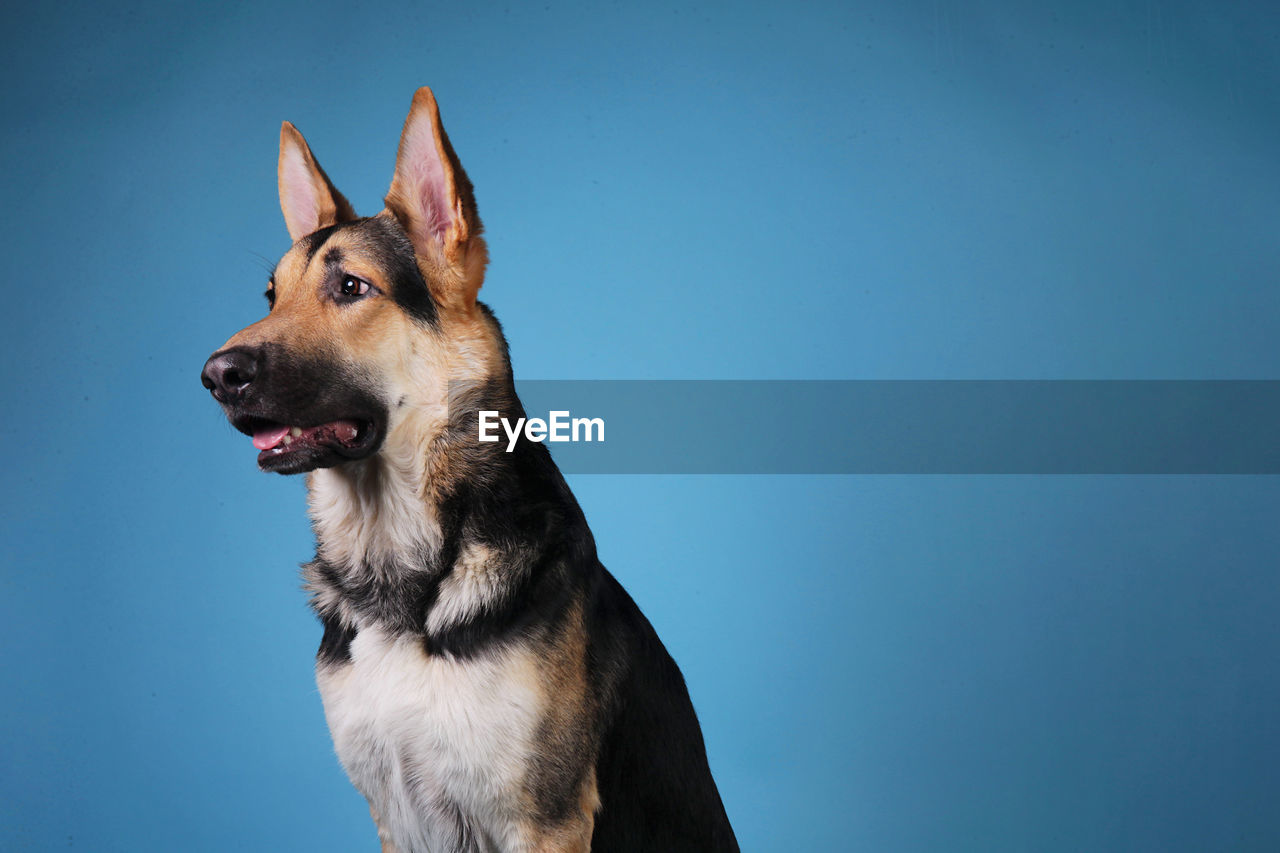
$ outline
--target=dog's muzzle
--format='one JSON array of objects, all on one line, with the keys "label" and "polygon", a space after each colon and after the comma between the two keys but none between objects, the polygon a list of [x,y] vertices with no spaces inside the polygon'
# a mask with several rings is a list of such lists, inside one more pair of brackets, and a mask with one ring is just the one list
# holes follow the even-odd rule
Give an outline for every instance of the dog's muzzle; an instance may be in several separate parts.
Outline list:
[{"label": "dog's muzzle", "polygon": [[382,441],[387,417],[385,404],[378,399],[366,378],[352,369],[323,360],[300,358],[277,346],[268,345],[261,347],[236,347],[215,353],[205,362],[200,382],[222,406],[233,427],[252,438],[260,468],[281,473],[299,473],[364,458],[376,452]]}]

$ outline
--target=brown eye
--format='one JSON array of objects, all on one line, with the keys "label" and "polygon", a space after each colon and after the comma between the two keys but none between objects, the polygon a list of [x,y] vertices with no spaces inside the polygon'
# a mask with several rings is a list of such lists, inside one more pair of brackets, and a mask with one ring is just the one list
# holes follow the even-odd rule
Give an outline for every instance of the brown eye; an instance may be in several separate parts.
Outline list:
[{"label": "brown eye", "polygon": [[276,297],[274,287],[270,287],[265,291],[264,295],[269,305],[269,310],[274,308]]},{"label": "brown eye", "polygon": [[346,276],[342,282],[340,289],[341,295],[352,298],[366,295],[370,289],[369,283],[361,280],[352,276]]}]

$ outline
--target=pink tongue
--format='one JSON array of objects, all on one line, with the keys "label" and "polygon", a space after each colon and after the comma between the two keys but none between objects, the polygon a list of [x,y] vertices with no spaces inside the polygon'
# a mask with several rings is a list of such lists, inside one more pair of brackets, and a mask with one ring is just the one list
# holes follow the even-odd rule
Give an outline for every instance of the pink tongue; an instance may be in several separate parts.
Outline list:
[{"label": "pink tongue", "polygon": [[254,433],[252,441],[254,447],[260,450],[268,450],[278,445],[289,432],[291,427],[285,425],[261,430]]}]

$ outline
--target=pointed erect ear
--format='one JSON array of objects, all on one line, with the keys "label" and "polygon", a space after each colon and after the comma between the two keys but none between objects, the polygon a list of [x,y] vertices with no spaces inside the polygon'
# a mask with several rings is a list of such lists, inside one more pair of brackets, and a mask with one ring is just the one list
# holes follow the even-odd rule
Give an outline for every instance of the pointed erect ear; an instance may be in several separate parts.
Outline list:
[{"label": "pointed erect ear", "polygon": [[435,99],[429,87],[422,87],[416,92],[402,133],[394,178],[385,201],[388,209],[395,215],[411,238],[420,259],[442,259],[472,286],[471,300],[480,283],[475,277],[477,261],[482,276],[485,250],[480,234],[482,226],[476,211],[472,186],[461,166],[444,131]]},{"label": "pointed erect ear", "polygon": [[315,159],[302,135],[291,123],[286,121],[282,124],[278,173],[280,202],[290,237],[295,241],[319,229],[356,218],[354,211],[345,197],[335,189]]}]

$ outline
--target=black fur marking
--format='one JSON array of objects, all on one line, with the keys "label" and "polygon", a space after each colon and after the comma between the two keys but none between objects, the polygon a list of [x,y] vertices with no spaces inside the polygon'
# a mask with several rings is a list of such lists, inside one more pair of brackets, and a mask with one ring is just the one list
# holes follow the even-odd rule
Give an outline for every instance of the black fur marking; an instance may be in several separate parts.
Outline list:
[{"label": "black fur marking", "polygon": [[317,252],[337,230],[355,224],[350,222],[342,222],[321,228],[302,238],[305,250],[306,260],[308,265]]},{"label": "black fur marking", "polygon": [[242,407],[254,416],[288,424],[311,425],[335,418],[357,415],[370,417],[377,415],[385,419],[386,404],[381,400],[378,385],[355,367],[333,358],[303,356],[281,345],[269,342],[253,349],[257,360],[257,374],[245,395]]},{"label": "black fur marking", "polygon": [[[397,632],[419,634],[425,630],[426,604],[441,579],[425,559],[386,564],[360,566],[353,570],[333,565],[318,556],[304,568],[313,581],[337,593],[345,604],[363,618],[378,622]],[[337,611],[327,611],[313,600],[313,605],[321,619],[337,618]]]},{"label": "black fur marking", "polygon": [[350,660],[350,645],[356,634],[356,630],[346,625],[335,615],[321,613],[320,617],[324,632],[317,655],[318,661],[325,664],[335,664],[344,663]]},{"label": "black fur marking", "polygon": [[375,254],[375,261],[386,274],[391,285],[391,299],[412,317],[433,328],[438,325],[438,309],[417,262],[413,245],[395,217],[377,216],[361,222],[361,228]]}]

